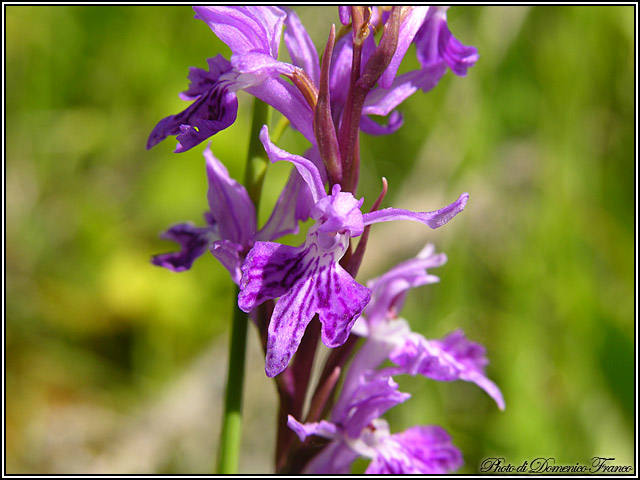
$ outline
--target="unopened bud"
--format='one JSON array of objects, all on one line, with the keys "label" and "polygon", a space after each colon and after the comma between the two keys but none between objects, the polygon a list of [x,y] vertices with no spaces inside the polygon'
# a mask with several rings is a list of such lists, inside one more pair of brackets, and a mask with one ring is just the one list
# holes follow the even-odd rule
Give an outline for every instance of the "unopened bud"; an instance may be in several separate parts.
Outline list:
[{"label": "unopened bud", "polygon": [[320,154],[328,174],[331,185],[340,184],[342,177],[342,166],[338,142],[331,112],[329,88],[329,77],[332,54],[335,42],[335,26],[332,25],[326,47],[323,55],[320,76],[320,84],[314,114],[313,125],[317,143]]}]

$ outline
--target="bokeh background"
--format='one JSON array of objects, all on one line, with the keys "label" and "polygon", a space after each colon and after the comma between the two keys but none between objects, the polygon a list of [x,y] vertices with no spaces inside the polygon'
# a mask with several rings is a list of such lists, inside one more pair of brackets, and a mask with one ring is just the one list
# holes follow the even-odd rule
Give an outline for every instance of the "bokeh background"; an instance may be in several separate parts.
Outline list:
[{"label": "bokeh background", "polygon": [[[508,409],[501,413],[484,392],[467,382],[441,383],[419,378],[400,378],[401,387],[414,397],[386,415],[395,432],[417,423],[445,426],[466,457],[461,473],[476,473],[482,458],[498,456],[515,465],[540,457],[554,457],[557,464],[589,464],[592,456],[605,456],[635,467],[634,229],[635,195],[634,118],[634,6],[453,7],[449,12],[450,30],[464,43],[477,46],[481,58],[465,79],[448,73],[431,93],[415,95],[401,106],[406,125],[392,137],[362,138],[363,173],[360,192],[368,206],[378,193],[382,174],[391,186],[385,205],[424,211],[438,208],[467,190],[471,196],[465,213],[437,232],[406,222],[375,226],[360,277],[362,281],[415,254],[428,241],[448,255],[448,263],[435,271],[442,281],[411,293],[403,314],[416,330],[436,339],[457,328],[487,347],[489,376],[503,389]],[[174,249],[157,234],[173,223],[200,219],[206,207],[203,145],[181,155],[173,154],[174,139],[145,152],[146,137],[158,120],[185,107],[176,95],[187,87],[188,66],[204,67],[206,57],[230,53],[188,6],[6,6],[6,473],[208,473],[214,464],[226,367],[226,343],[233,292],[224,269],[208,254],[187,273],[175,274],[150,265],[150,255]],[[266,379],[255,331],[250,331],[242,472],[270,473],[276,405],[274,386]],[[241,93],[238,122],[212,139],[212,149],[236,178],[242,178],[251,98]],[[339,22],[335,7],[296,8],[317,44],[321,45],[331,22]],[[287,166],[275,165],[269,173],[261,215],[264,219],[287,175]],[[287,131],[280,145],[300,154],[306,146],[299,133]],[[416,64],[410,50],[406,69]]]}]

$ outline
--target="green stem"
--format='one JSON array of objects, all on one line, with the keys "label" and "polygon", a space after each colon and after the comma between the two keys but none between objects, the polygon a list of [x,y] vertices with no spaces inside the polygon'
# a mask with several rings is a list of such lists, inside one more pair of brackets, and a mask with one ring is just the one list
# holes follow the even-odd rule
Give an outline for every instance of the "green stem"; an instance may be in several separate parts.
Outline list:
[{"label": "green stem", "polygon": [[239,290],[236,285],[234,300],[234,308],[230,340],[229,357],[225,406],[220,444],[220,450],[218,462],[218,474],[232,474],[238,472],[239,453],[241,441],[242,423],[242,403],[245,363],[247,328],[247,315],[237,307],[237,297]]},{"label": "green stem", "polygon": [[244,184],[256,210],[256,218],[258,215],[258,208],[263,184],[269,162],[264,147],[259,139],[259,135],[263,125],[268,124],[271,116],[271,112],[267,104],[257,99],[254,99],[252,113],[253,118],[251,128],[249,146]]},{"label": "green stem", "polygon": [[[239,290],[236,286],[234,298],[233,318],[231,327],[227,381],[224,412],[217,472],[221,474],[234,474],[238,472],[242,427],[242,404],[245,364],[246,345],[248,318],[246,314],[237,307],[237,299]],[[245,187],[255,207],[257,217],[262,186],[269,162],[263,147],[259,139],[259,134],[263,125],[268,123],[270,111],[268,105],[255,98],[253,106],[253,116],[245,176]]]},{"label": "green stem", "polygon": [[282,116],[272,131],[270,132],[271,140],[273,143],[277,144],[279,140],[288,126],[290,125],[290,121],[286,117]]}]

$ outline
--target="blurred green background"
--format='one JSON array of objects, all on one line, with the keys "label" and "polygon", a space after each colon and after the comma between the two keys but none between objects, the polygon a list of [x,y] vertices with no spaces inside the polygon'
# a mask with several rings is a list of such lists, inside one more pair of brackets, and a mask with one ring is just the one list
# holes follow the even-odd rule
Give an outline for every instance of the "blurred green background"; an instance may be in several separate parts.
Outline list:
[{"label": "blurred green background", "polygon": [[[467,190],[471,196],[465,213],[437,232],[406,222],[375,226],[359,280],[364,281],[416,253],[428,240],[449,257],[448,264],[434,271],[442,282],[412,292],[403,313],[415,330],[436,339],[459,327],[488,350],[488,375],[502,388],[508,408],[502,413],[480,389],[464,382],[440,383],[418,378],[400,378],[401,387],[414,397],[388,414],[393,432],[417,423],[443,425],[466,456],[462,473],[476,473],[481,459],[497,455],[516,465],[538,457],[555,457],[557,464],[589,464],[592,456],[614,457],[616,464],[634,465],[635,360],[634,339],[634,7],[452,7],[448,25],[458,39],[477,48],[481,58],[465,79],[448,73],[431,93],[415,95],[401,106],[406,125],[392,137],[362,138],[363,171],[360,192],[368,206],[378,193],[382,174],[391,186],[385,205],[424,211],[439,208]],[[229,52],[187,6],[6,6],[6,473],[208,473],[214,461],[226,362],[226,335],[233,291],[224,269],[208,254],[189,273],[175,274],[150,265],[150,255],[174,248],[156,235],[174,222],[199,221],[206,207],[203,145],[176,156],[172,138],[147,153],[145,139],[158,120],[185,107],[176,95],[187,87],[188,66],[206,67],[205,58]],[[270,473],[276,407],[274,386],[265,378],[259,346],[251,330],[242,472]],[[248,131],[250,97],[241,93],[238,122],[212,139],[212,149],[236,178],[242,178]],[[321,45],[331,22],[339,22],[335,7],[297,8],[317,45]],[[270,171],[261,215],[264,219],[287,175],[286,166],[275,165]],[[288,131],[280,145],[300,154],[306,146],[299,133]],[[410,50],[406,69],[416,64]]]}]

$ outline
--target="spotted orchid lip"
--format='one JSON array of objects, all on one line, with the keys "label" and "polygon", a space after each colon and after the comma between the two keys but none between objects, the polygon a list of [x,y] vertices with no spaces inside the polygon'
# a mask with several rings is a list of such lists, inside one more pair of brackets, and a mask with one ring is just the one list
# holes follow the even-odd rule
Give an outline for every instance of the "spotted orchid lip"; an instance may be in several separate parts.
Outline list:
[{"label": "spotted orchid lip", "polygon": [[347,339],[352,326],[370,299],[370,291],[355,281],[338,263],[348,245],[348,237],[342,236],[332,251],[319,247],[317,227],[309,230],[305,244],[300,247],[290,247],[271,242],[256,242],[243,264],[238,303],[242,310],[248,312],[266,300],[278,298],[269,326],[265,370],[269,377],[273,377],[285,369],[299,345],[307,326],[317,312],[322,326],[322,342],[332,348],[343,344]]}]

